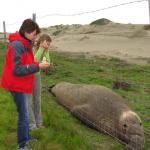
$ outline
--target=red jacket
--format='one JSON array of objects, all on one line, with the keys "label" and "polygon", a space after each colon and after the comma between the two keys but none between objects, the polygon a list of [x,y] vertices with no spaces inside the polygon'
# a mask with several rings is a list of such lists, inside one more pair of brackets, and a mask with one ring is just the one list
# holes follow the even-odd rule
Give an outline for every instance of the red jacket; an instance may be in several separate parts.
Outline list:
[{"label": "red jacket", "polygon": [[31,45],[31,42],[24,38],[20,36],[18,32],[14,33],[9,35],[9,41],[10,43],[7,50],[5,61],[2,73],[1,84],[2,87],[8,90],[12,91],[28,93],[32,93],[33,87],[34,77],[34,73],[39,71],[39,63],[34,61],[34,58]]}]

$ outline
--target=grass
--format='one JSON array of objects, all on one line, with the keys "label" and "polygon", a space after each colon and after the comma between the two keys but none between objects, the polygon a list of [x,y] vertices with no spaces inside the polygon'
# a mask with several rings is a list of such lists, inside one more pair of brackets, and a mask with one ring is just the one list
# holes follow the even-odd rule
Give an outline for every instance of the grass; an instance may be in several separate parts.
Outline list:
[{"label": "grass", "polygon": [[[78,120],[72,116],[69,112],[56,102],[52,96],[48,93],[47,88],[51,85],[58,83],[62,81],[66,81],[74,83],[79,83],[98,84],[103,85],[107,87],[112,88],[112,84],[114,79],[118,79],[126,81],[131,83],[132,87],[129,90],[117,89],[115,91],[127,99],[130,106],[141,118],[146,132],[145,150],[148,150],[150,147],[150,138],[148,134],[150,134],[150,120],[149,116],[150,112],[150,81],[149,74],[150,66],[148,65],[143,66],[133,65],[128,64],[121,60],[114,58],[95,58],[87,59],[83,57],[74,57],[54,52],[51,52],[51,57],[55,65],[55,67],[51,75],[45,75],[45,73],[42,73],[42,109],[44,125],[46,126],[46,128],[37,130],[32,132],[32,135],[38,139],[38,143],[33,143],[34,150],[123,150],[126,148],[117,141],[110,137],[87,127]],[[16,109],[11,96],[7,91],[0,89],[0,111],[1,109],[0,118],[0,150],[16,150],[16,137],[17,115]],[[0,63],[1,71],[3,65],[5,53],[5,47],[0,43]]]}]

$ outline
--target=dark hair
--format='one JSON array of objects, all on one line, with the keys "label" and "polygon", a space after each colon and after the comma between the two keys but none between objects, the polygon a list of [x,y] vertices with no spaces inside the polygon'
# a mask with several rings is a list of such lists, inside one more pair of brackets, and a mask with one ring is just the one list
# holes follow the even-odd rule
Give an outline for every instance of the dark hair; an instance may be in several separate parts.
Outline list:
[{"label": "dark hair", "polygon": [[42,34],[39,38],[36,45],[36,49],[39,49],[40,43],[46,40],[46,41],[51,42],[52,40],[48,34]]},{"label": "dark hair", "polygon": [[19,34],[24,37],[25,32],[28,33],[30,33],[36,30],[36,34],[39,34],[40,33],[40,29],[37,23],[35,22],[31,19],[28,19],[24,20],[19,30]]}]

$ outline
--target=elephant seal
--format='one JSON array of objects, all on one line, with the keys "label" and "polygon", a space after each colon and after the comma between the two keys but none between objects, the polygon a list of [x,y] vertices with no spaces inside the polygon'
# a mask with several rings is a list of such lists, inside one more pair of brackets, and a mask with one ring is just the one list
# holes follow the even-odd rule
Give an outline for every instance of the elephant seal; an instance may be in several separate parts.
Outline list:
[{"label": "elephant seal", "polygon": [[118,139],[123,142],[128,150],[143,150],[144,146],[144,131],[142,123],[138,115],[130,109],[123,98],[114,92],[110,89],[103,86],[98,85],[80,84],[73,84],[65,82],[62,82],[57,84],[50,88],[50,92],[55,96],[57,101],[69,110],[74,115],[86,124],[98,130],[106,133]]}]

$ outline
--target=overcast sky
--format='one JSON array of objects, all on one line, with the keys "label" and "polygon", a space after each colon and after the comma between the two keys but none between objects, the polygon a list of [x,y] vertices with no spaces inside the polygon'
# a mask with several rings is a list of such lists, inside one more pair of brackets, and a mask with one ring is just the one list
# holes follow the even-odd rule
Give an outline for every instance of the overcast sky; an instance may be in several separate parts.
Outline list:
[{"label": "overcast sky", "polygon": [[38,23],[40,27],[47,27],[52,25],[63,24],[88,24],[97,19],[104,18],[110,19],[112,21],[122,23],[144,24],[148,24],[149,22],[148,0],[127,5],[122,5],[122,6],[104,10],[102,11],[98,11],[91,13],[86,13],[81,15],[69,16],[58,16],[61,15],[67,15],[76,14],[84,12],[89,12],[102,9],[105,8],[116,5],[129,2],[135,1],[137,0],[52,0],[3,0],[2,2],[1,0],[0,17],[0,31],[3,31],[3,21],[7,22],[6,23],[6,31],[9,32],[14,32],[18,30],[23,20],[27,18],[31,18],[33,13],[36,13],[37,19],[37,23]]}]

